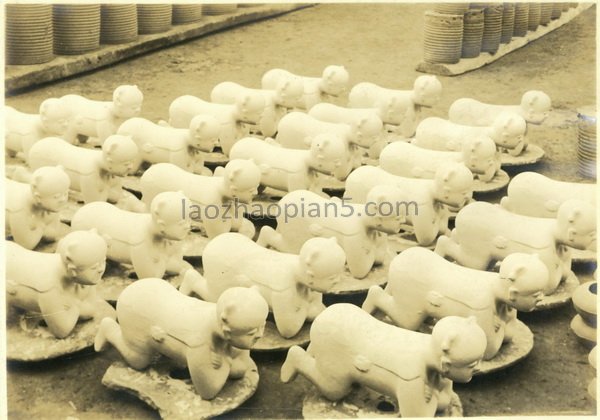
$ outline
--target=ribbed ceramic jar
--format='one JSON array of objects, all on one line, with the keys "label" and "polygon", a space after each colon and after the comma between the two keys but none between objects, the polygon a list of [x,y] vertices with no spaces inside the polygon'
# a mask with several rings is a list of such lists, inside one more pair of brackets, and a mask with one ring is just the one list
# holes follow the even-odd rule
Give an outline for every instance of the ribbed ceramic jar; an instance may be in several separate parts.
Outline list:
[{"label": "ribbed ceramic jar", "polygon": [[495,3],[491,3],[490,6],[484,8],[484,30],[482,40],[481,52],[495,53],[499,47],[502,30],[503,6],[502,4]]},{"label": "ribbed ceramic jar", "polygon": [[595,105],[578,109],[578,155],[579,171],[581,175],[591,178],[596,178],[596,151],[597,147],[596,132],[597,120],[596,109]]},{"label": "ribbed ceramic jar", "polygon": [[515,3],[515,12],[513,34],[514,37],[522,37],[527,34],[529,18],[529,7],[528,3]]},{"label": "ribbed ceramic jar", "polygon": [[529,10],[528,31],[535,31],[540,23],[541,6],[540,3],[530,2],[529,5]]},{"label": "ribbed ceramic jar", "polygon": [[552,13],[551,15],[551,19],[559,19],[562,13],[562,3],[552,3],[553,5]]},{"label": "ribbed ceramic jar", "polygon": [[514,25],[515,13],[515,3],[503,3],[502,28],[500,40],[500,43],[509,43],[513,36]]},{"label": "ribbed ceramic jar", "polygon": [[455,63],[460,60],[462,49],[463,21],[463,15],[456,15],[442,14],[431,11],[425,11],[424,38],[424,61],[431,63]]},{"label": "ribbed ceramic jar", "polygon": [[53,4],[53,11],[54,39],[54,54],[74,55],[84,53],[98,49],[100,44],[101,9],[100,4]]},{"label": "ribbed ceramic jar", "polygon": [[172,16],[172,4],[137,4],[138,32],[140,34],[148,34],[159,33],[167,31],[171,28]]},{"label": "ribbed ceramic jar", "polygon": [[462,58],[473,58],[479,56],[481,49],[482,40],[484,28],[484,14],[483,9],[470,9],[464,14],[463,25]]},{"label": "ribbed ceramic jar", "polygon": [[6,15],[5,34],[5,51],[6,65],[26,65],[43,63],[50,61],[54,58],[53,51],[53,13],[51,4],[7,4],[5,11]]},{"label": "ribbed ceramic jar", "polygon": [[574,8],[578,7],[579,3],[573,2],[572,3],[568,3],[569,7],[570,8]]},{"label": "ribbed ceramic jar", "polygon": [[203,5],[198,3],[194,4],[172,4],[172,24],[182,24],[194,22],[198,21],[202,19],[202,11]]},{"label": "ribbed ceramic jar", "polygon": [[209,16],[226,14],[230,13],[234,13],[237,9],[237,4],[233,3],[229,3],[221,4],[209,3],[211,4],[203,4],[203,14]]},{"label": "ribbed ceramic jar", "polygon": [[469,3],[435,3],[434,6],[433,11],[442,14],[446,14],[461,15],[465,13],[469,8]]},{"label": "ribbed ceramic jar", "polygon": [[546,25],[550,22],[553,9],[554,6],[553,3],[541,3],[540,18],[540,25]]},{"label": "ribbed ceramic jar", "polygon": [[137,12],[136,4],[118,4],[102,4],[101,9],[101,43],[110,44],[115,44],[131,42],[137,39],[138,35]]}]

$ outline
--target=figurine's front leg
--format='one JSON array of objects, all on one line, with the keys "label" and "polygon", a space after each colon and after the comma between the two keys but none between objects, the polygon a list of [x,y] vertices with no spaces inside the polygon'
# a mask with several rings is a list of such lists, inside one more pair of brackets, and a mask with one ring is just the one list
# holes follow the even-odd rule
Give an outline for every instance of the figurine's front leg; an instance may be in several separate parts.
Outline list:
[{"label": "figurine's front leg", "polygon": [[346,254],[348,268],[351,274],[356,278],[361,279],[367,276],[372,268],[375,261],[375,244],[370,241],[367,237],[356,237],[348,246],[344,246],[344,250]]},{"label": "figurine's front leg", "polygon": [[116,203],[123,198],[125,191],[122,187],[123,183],[123,179],[120,177],[111,177],[110,180],[106,181],[107,197],[107,201],[110,203]]},{"label": "figurine's front leg", "polygon": [[139,279],[151,277],[154,278],[163,278],[166,270],[166,262],[168,257],[161,255],[157,249],[155,249],[147,244],[142,244],[137,246],[132,247],[130,252],[131,262]]},{"label": "figurine's front leg", "polygon": [[46,225],[44,230],[43,237],[48,240],[52,241],[56,241],[61,238],[68,234],[71,230],[69,226],[61,222],[58,214],[54,214],[50,220]]},{"label": "figurine's front leg", "polygon": [[201,345],[203,346],[191,348],[187,351],[186,358],[189,372],[196,391],[203,399],[209,400],[215,398],[225,384],[230,373],[230,364],[224,354],[214,354],[209,345]]},{"label": "figurine's front leg", "polygon": [[401,417],[434,417],[438,404],[437,398],[433,398],[434,390],[429,388],[429,385],[420,378],[414,380],[408,381],[398,377],[396,396],[398,403],[399,413]]},{"label": "figurine's front leg", "polygon": [[[256,233],[256,229],[254,224],[249,220],[242,216],[237,217],[233,217],[231,221],[231,231],[237,232],[252,239]],[[232,210],[235,211],[237,210]]]},{"label": "figurine's front leg", "polygon": [[518,156],[525,150],[526,146],[526,142],[523,140],[519,142],[515,148],[510,149],[506,149],[507,153],[510,155],[515,157]]},{"label": "figurine's front leg", "polygon": [[43,318],[52,334],[58,338],[66,338],[74,329],[79,317],[79,307],[67,304],[64,297],[57,291],[50,291],[39,295],[39,305]]},{"label": "figurine's front leg", "polygon": [[243,378],[246,373],[252,366],[252,361],[249,350],[244,350],[233,348],[231,350],[231,358],[232,356],[229,378],[234,379],[239,379]]},{"label": "figurine's front leg", "polygon": [[374,264],[383,264],[387,256],[388,252],[388,239],[387,234],[377,231],[375,239],[375,255]]},{"label": "figurine's front leg", "polygon": [[440,223],[438,218],[442,214],[436,214],[436,211],[432,207],[420,206],[418,210],[418,214],[412,215],[411,219],[416,239],[419,245],[424,246],[431,245],[436,239],[439,233],[439,225]]},{"label": "figurine's front leg", "polygon": [[180,241],[175,244],[170,246],[167,252],[168,258],[166,261],[166,271],[170,274],[182,274],[189,270],[193,268],[191,264],[183,259],[183,249],[181,241]]},{"label": "figurine's front leg", "polygon": [[300,330],[304,324],[307,318],[308,308],[308,302],[303,300],[297,295],[295,290],[288,290],[273,294],[272,301],[272,309],[275,322],[277,328],[282,337],[286,338],[290,338],[296,335]]},{"label": "figurine's front leg", "polygon": [[450,406],[452,400],[453,394],[453,382],[446,378],[440,378],[439,391],[437,402],[437,412],[444,411]]},{"label": "figurine's front leg", "polygon": [[107,201],[109,193],[109,184],[100,178],[99,174],[93,174],[91,175],[82,175],[80,178],[80,183],[79,187],[84,203],[89,203],[98,201],[103,202]]},{"label": "figurine's front leg", "polygon": [[20,210],[18,214],[9,215],[7,219],[7,225],[10,229],[10,234],[16,243],[30,250],[34,249],[39,243],[43,236],[44,228],[40,220],[30,212],[25,210]]}]

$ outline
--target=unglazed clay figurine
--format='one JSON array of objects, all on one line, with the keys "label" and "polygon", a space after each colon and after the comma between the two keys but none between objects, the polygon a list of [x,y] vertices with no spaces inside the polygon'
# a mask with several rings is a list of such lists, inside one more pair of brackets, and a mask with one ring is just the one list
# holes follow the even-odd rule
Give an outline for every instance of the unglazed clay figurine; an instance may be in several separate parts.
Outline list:
[{"label": "unglazed clay figurine", "polygon": [[110,318],[103,319],[95,340],[95,351],[102,351],[108,343],[115,347],[131,367],[141,370],[149,366],[157,355],[164,355],[179,367],[188,369],[195,389],[201,398],[209,400],[215,398],[228,380],[242,378],[253,365],[249,351],[262,334],[268,312],[268,305],[257,291],[249,288],[231,288],[223,293],[216,304],[185,296],[166,281],[156,278],[148,278],[139,280],[125,288],[117,300],[117,311],[118,323]]},{"label": "unglazed clay figurine", "polygon": [[301,248],[299,254],[284,253],[262,247],[245,236],[234,233],[226,233],[219,236],[209,242],[203,251],[202,260],[204,275],[195,277],[187,276],[179,290],[186,295],[192,291],[200,296],[203,300],[214,302],[229,288],[237,286],[249,287],[256,286],[269,305],[279,332],[284,338],[291,338],[298,333],[306,321],[311,321],[326,308],[322,302],[322,292],[328,291],[335,283],[344,269],[346,257],[343,250],[334,239],[316,238],[309,239]]},{"label": "unglazed clay figurine", "polygon": [[560,206],[555,219],[538,218],[514,214],[498,205],[482,202],[474,202],[464,207],[457,215],[451,237],[443,236],[439,238],[436,244],[435,252],[451,259],[464,266],[485,271],[494,262],[501,261],[509,255],[516,252],[535,254],[546,264],[549,272],[549,280],[544,290],[545,295],[551,295],[563,280],[571,274],[571,255],[568,247],[585,250],[596,241],[596,216],[595,207],[588,203],[578,200],[567,200]]},{"label": "unglazed clay figurine", "polygon": [[399,201],[407,211],[406,218],[406,223],[412,226],[419,245],[424,246],[432,244],[440,233],[448,232],[448,224],[449,212],[447,208],[460,209],[472,198],[473,186],[473,178],[471,172],[462,164],[450,163],[440,167],[436,172],[434,179],[418,179],[402,177],[392,174],[378,167],[370,166],[363,166],[353,171],[347,178],[344,198],[350,202],[357,203],[366,203],[369,192],[376,186],[381,185],[396,186],[400,192]]},{"label": "unglazed clay figurine", "polygon": [[399,193],[395,188],[387,186],[379,186],[370,191],[367,198],[370,205],[345,203],[338,198],[327,199],[309,191],[301,190],[288,193],[278,203],[281,210],[277,219],[277,230],[265,225],[261,230],[257,243],[264,246],[269,246],[283,252],[298,253],[306,241],[313,237],[335,237],[346,254],[350,273],[357,278],[364,278],[370,272],[374,265],[383,263],[387,250],[386,236],[381,233],[397,233],[404,218],[401,211],[391,208],[390,212],[381,209],[381,203],[394,203],[400,201]]},{"label": "unglazed clay figurine", "polygon": [[65,134],[69,125],[69,109],[64,105],[62,100],[55,98],[51,98],[43,101],[39,108],[39,114],[29,114],[21,112],[9,106],[5,106],[5,149],[9,156],[14,157],[21,151],[26,161],[29,150],[37,141],[46,137],[60,137]]},{"label": "unglazed clay figurine", "polygon": [[27,249],[34,249],[43,238],[49,240],[57,240],[61,235],[61,225],[58,212],[64,208],[68,199],[70,180],[62,167],[48,167],[37,168],[32,174],[30,184],[23,183],[5,179],[5,209],[6,213],[5,218],[7,231],[18,244]]},{"label": "unglazed clay figurine", "polygon": [[327,307],[313,322],[310,333],[311,343],[306,351],[298,346],[291,347],[281,370],[281,381],[288,383],[299,373],[312,382],[327,399],[337,401],[347,396],[355,382],[398,400],[399,415],[403,417],[433,417],[436,412],[448,408],[452,394],[452,381],[469,382],[486,349],[486,335],[473,318],[469,319],[453,316],[444,318],[437,323],[431,335],[403,329],[378,320],[353,304],[341,303]]},{"label": "unglazed clay figurine", "polygon": [[231,104],[235,103],[237,98],[245,96],[255,96],[263,98],[265,105],[264,109],[257,124],[261,134],[264,136],[273,136],[277,131],[277,126],[281,117],[287,113],[289,109],[293,109],[296,105],[303,95],[303,84],[301,79],[297,77],[280,79],[273,89],[254,89],[248,88],[233,82],[224,82],[215,86],[211,92],[211,101],[216,103]]},{"label": "unglazed clay figurine", "polygon": [[298,76],[285,70],[279,69],[273,69],[266,72],[262,77],[261,84],[263,89],[276,89],[277,85],[283,80],[298,77],[302,80],[304,88],[304,94],[301,101],[296,104],[299,109],[308,110],[313,106],[318,103],[327,101],[328,96],[334,97],[339,97],[347,90],[349,79],[349,74],[343,66],[331,65],[324,69],[321,77],[310,77]]},{"label": "unglazed clay figurine", "polygon": [[347,159],[347,144],[339,137],[326,134],[321,134],[312,138],[309,150],[288,149],[271,139],[263,140],[249,137],[239,140],[231,150],[230,159],[253,159],[261,170],[261,185],[283,191],[290,191],[305,189],[321,193],[322,190],[317,177],[318,173],[332,175],[340,180],[344,180],[352,169]]},{"label": "unglazed clay figurine", "polygon": [[162,277],[167,272],[183,274],[187,269],[192,269],[191,265],[182,259],[181,242],[189,232],[191,227],[189,219],[182,217],[182,203],[188,200],[181,192],[163,192],[154,198],[150,206],[150,213],[135,213],[120,209],[109,203],[97,202],[86,204],[75,213],[72,219],[71,226],[73,230],[81,230],[96,229],[104,237],[108,244],[108,258],[121,263],[132,264],[138,278],[151,277]]},{"label": "unglazed clay figurine", "polygon": [[97,138],[101,144],[109,136],[116,133],[119,126],[126,120],[140,115],[143,99],[143,95],[136,85],[123,85],[116,88],[113,93],[112,101],[101,101],[93,100],[77,95],[68,95],[60,97],[71,114],[71,118],[69,126],[67,139],[74,143],[76,135],[80,135]]},{"label": "unglazed clay figurine", "polygon": [[419,247],[413,247],[404,251],[393,259],[390,265],[388,280],[385,290],[376,285],[371,287],[361,308],[370,313],[380,310],[388,316],[396,326],[412,330],[418,330],[427,318],[441,319],[446,316],[474,316],[488,338],[484,359],[489,360],[496,355],[504,341],[510,341],[517,320],[516,311],[531,311],[541,299],[548,280],[548,270],[538,257],[534,255],[514,253],[508,256],[502,262],[499,273],[481,271],[463,267],[446,260],[432,251]]},{"label": "unglazed clay figurine", "polygon": [[[171,163],[191,172],[200,172],[204,166],[204,160],[201,152],[212,152],[214,147],[218,145],[218,139],[220,124],[214,117],[206,115],[198,115],[192,119],[188,128],[176,128],[160,125],[142,118],[133,118],[126,121],[119,127],[117,134],[131,137],[139,148],[139,162],[157,163],[166,162]],[[137,164],[135,169],[137,170],[140,164]]]},{"label": "unglazed clay figurine", "polygon": [[36,143],[30,150],[28,160],[31,168],[36,169],[44,166],[57,165],[63,166],[71,180],[71,190],[80,191],[84,202],[103,201],[117,202],[123,194],[122,185],[122,177],[132,173],[138,154],[138,148],[131,138],[119,135],[112,135],[107,138],[102,146],[102,150],[87,149],[70,144],[59,138],[45,138]]},{"label": "unglazed clay figurine", "polygon": [[224,154],[228,155],[235,141],[249,134],[247,130],[242,123],[256,124],[259,120],[265,106],[265,100],[262,96],[244,94],[236,97],[236,103],[230,104],[223,104],[208,102],[196,97],[190,95],[186,95],[176,98],[171,104],[169,108],[169,124],[174,127],[179,128],[188,128],[193,118],[198,115],[205,115],[214,117],[220,123],[219,140],[220,146]]},{"label": "unglazed clay figurine", "polygon": [[500,151],[505,151],[513,156],[518,156],[524,151],[527,145],[525,136],[527,125],[525,119],[516,113],[504,112],[494,118],[493,123],[488,126],[477,127],[458,123],[435,117],[426,118],[417,126],[415,137],[410,142],[417,146],[433,150],[450,151],[460,151],[465,142],[469,142],[476,138],[489,137],[493,140]]},{"label": "unglazed clay figurine", "polygon": [[431,107],[439,101],[442,90],[441,84],[436,76],[424,75],[417,78],[414,83],[413,90],[400,90],[384,88],[373,83],[363,82],[354,86],[349,95],[349,106],[353,108],[364,108],[373,107],[379,109],[380,116],[385,124],[396,126],[393,131],[405,137],[412,137],[415,132],[418,113],[421,107]]},{"label": "unglazed clay figurine", "polygon": [[190,201],[182,204],[182,217],[188,217],[195,220],[200,218],[209,239],[230,230],[241,232],[250,237],[254,236],[255,230],[254,225],[235,209],[231,208],[233,200],[249,204],[256,195],[261,177],[260,169],[251,160],[233,159],[227,163],[224,169],[213,176],[207,176],[192,174],[174,165],[166,163],[155,164],[145,171],[141,178],[142,199],[149,207],[151,202],[159,193],[167,191],[181,191]]},{"label": "unglazed clay figurine", "polygon": [[499,115],[505,112],[511,112],[516,113],[523,117],[528,123],[537,124],[541,124],[546,118],[551,108],[551,100],[548,95],[541,91],[532,90],[523,94],[520,105],[503,105],[487,104],[471,98],[462,98],[457,100],[450,106],[448,115],[451,121],[461,124],[476,126],[490,126]]},{"label": "unglazed clay figurine", "polygon": [[6,241],[6,296],[8,305],[41,315],[53,335],[58,338],[65,338],[72,332],[78,321],[94,318],[98,314],[115,313],[107,302],[97,297],[95,285],[100,282],[105,269],[107,246],[103,238],[93,231],[80,231],[69,233],[59,241],[56,253],[45,253],[28,250],[13,242]]},{"label": "unglazed clay figurine", "polygon": [[426,149],[404,142],[394,142],[389,144],[382,150],[379,160],[379,167],[395,175],[410,177],[432,179],[440,166],[450,162],[454,162],[465,165],[473,174],[477,178],[484,182],[490,182],[500,169],[500,160],[494,142],[486,136],[465,143],[460,152],[435,151]]}]

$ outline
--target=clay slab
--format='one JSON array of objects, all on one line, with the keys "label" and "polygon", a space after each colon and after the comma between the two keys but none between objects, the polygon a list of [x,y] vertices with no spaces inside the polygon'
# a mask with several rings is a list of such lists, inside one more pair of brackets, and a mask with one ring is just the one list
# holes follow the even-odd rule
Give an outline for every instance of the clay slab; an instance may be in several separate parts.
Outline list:
[{"label": "clay slab", "polygon": [[297,345],[303,347],[307,345],[310,341],[310,323],[305,323],[297,335],[291,338],[287,339],[280,335],[273,321],[267,320],[263,335],[252,348],[252,351],[268,352],[275,351],[285,351],[294,345]]}]

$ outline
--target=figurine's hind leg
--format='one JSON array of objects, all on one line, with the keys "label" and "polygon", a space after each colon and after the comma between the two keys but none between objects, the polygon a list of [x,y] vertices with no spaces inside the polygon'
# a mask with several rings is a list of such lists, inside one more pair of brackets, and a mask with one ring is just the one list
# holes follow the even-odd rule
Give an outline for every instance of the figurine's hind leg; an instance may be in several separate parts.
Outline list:
[{"label": "figurine's hind leg", "polygon": [[[491,262],[492,259],[485,249],[466,248],[452,239],[446,236],[441,236],[437,241],[436,246],[434,251],[445,258],[456,262],[460,265],[480,270],[486,270]],[[455,235],[453,230],[453,238]]]},{"label": "figurine's hind leg", "polygon": [[209,292],[208,283],[206,279],[199,273],[195,270],[191,269],[187,270],[185,274],[181,284],[179,287],[179,291],[184,295],[189,296],[194,293],[203,299],[207,299],[210,293]]},{"label": "figurine's hind leg", "polygon": [[265,247],[270,247],[283,252],[285,249],[284,239],[283,236],[270,226],[263,226],[260,231],[259,236],[256,242],[259,245]]},{"label": "figurine's hind leg", "polygon": [[136,369],[143,369],[149,365],[154,354],[140,351],[127,343],[123,337],[121,328],[117,322],[110,318],[105,318],[101,322],[93,344],[96,351],[101,351],[105,347],[107,342],[113,345],[120,353],[130,366]]},{"label": "figurine's hind leg", "polygon": [[378,286],[372,286],[369,290],[367,296],[361,308],[369,313],[373,313],[375,310],[379,310],[389,317],[395,325],[412,330],[416,330],[423,322],[428,315],[423,311],[409,311],[404,305],[400,304],[393,296],[388,293],[387,288],[385,291]]}]

